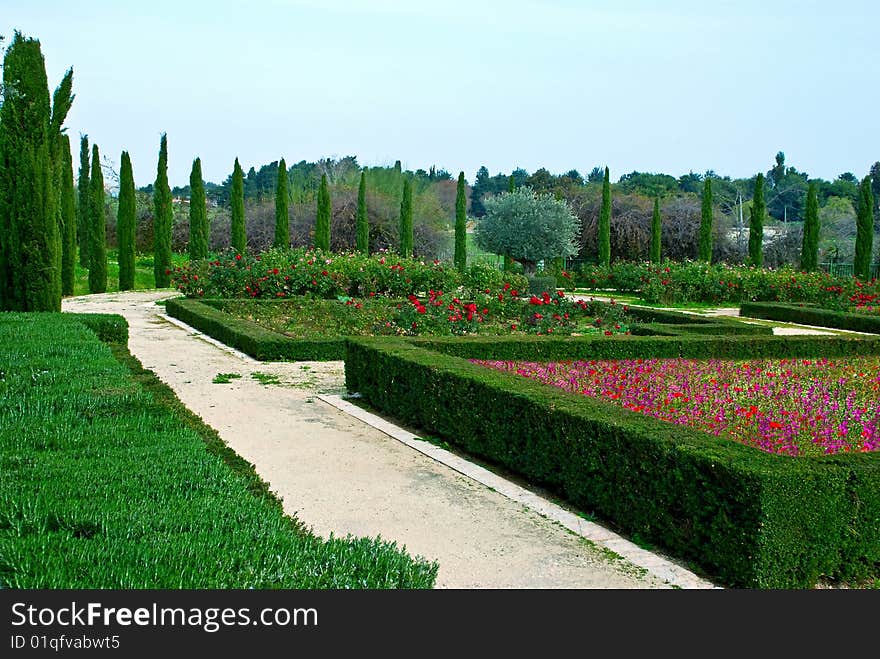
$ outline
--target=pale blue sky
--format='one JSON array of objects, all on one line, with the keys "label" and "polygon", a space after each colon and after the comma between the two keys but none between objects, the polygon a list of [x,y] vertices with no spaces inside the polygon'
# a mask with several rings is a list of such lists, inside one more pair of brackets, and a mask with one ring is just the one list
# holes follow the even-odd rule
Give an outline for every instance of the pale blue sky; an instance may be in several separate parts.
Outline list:
[{"label": "pale blue sky", "polygon": [[471,181],[482,164],[493,174],[520,166],[531,172],[542,166],[555,173],[608,164],[614,179],[633,170],[679,174],[712,168],[722,175],[745,176],[769,169],[779,149],[796,168],[829,179],[846,170],[862,177],[880,156],[878,61],[880,53],[880,1],[856,0],[845,3],[785,0],[631,2],[558,0],[448,0],[436,3],[390,0],[255,0],[248,2],[0,0],[0,33],[9,39],[14,28],[41,41],[52,88],[72,65],[76,98],[67,123],[74,144],[84,132],[116,163],[123,148],[131,153],[137,186],[154,180],[160,133],[168,132],[170,184],[186,185],[193,157],[201,156],[205,179],[220,182],[231,170],[236,155],[245,169],[285,157],[288,163],[354,154],[363,165],[388,164],[399,158],[407,169],[442,167]]}]

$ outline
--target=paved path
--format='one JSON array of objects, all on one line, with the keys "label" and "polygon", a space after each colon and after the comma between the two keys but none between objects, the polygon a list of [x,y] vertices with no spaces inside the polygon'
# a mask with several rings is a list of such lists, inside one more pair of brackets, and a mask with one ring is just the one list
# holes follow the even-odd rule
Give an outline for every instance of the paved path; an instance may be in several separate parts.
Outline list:
[{"label": "paved path", "polygon": [[[636,554],[627,553],[633,546],[603,529],[610,542],[592,543],[519,502],[390,437],[386,433],[319,398],[318,394],[342,394],[343,388],[343,362],[260,363],[212,343],[191,330],[171,323],[154,300],[171,295],[167,292],[151,291],[95,295],[64,299],[63,310],[125,315],[130,327],[129,348],[142,364],[173,388],[180,400],[212,426],[237,453],[254,464],[258,473],[282,499],[286,513],[295,515],[320,536],[381,536],[440,564],[437,588],[668,588],[670,583],[640,565],[673,564],[636,548]],[[688,587],[713,587],[675,565],[676,584]],[[211,383],[220,372],[241,375],[226,384]],[[636,564],[611,554],[603,545],[637,557]]]}]

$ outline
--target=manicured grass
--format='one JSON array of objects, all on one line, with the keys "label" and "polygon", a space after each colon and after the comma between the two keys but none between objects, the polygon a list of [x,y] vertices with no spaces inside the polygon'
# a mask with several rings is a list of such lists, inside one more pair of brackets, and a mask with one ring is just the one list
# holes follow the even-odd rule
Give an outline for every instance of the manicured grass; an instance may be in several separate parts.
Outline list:
[{"label": "manicured grass", "polygon": [[[152,254],[142,254],[136,256],[134,290],[149,290],[155,288],[155,283]],[[119,290],[119,279],[118,250],[108,250],[108,271],[107,292],[115,292]],[[74,295],[84,295],[89,294],[88,277],[88,269],[80,266],[77,261],[74,286]],[[190,258],[185,254],[172,254],[172,264],[177,267],[182,267],[188,263]]]},{"label": "manicured grass", "polygon": [[0,588],[431,588],[436,577],[437,565],[410,557],[399,548],[380,539],[318,538],[282,512],[281,505],[247,463],[229,449],[216,434],[177,400],[173,393],[119,344],[108,348],[72,314],[0,314]]}]

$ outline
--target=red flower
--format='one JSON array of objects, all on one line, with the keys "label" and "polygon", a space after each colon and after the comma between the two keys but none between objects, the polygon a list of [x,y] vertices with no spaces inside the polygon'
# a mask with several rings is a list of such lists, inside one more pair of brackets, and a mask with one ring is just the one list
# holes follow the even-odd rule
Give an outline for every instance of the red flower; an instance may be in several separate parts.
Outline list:
[{"label": "red flower", "polygon": [[608,330],[607,330],[604,332],[605,336],[611,336],[612,334],[612,332]]},{"label": "red flower", "polygon": [[236,254],[236,260],[240,261],[242,257],[241,258],[241,254]]}]

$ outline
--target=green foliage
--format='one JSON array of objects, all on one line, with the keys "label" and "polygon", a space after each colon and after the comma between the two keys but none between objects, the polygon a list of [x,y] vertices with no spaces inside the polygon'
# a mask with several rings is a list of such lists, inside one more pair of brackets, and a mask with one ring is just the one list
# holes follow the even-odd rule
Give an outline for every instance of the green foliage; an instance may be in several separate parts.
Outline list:
[{"label": "green foliage", "polygon": [[610,232],[611,208],[610,173],[606,166],[603,180],[601,209],[598,224],[598,262],[600,266],[609,267],[611,254]]},{"label": "green foliage", "polygon": [[478,246],[490,252],[509,256],[523,265],[526,274],[534,274],[538,261],[577,254],[576,238],[581,223],[564,200],[556,199],[552,194],[539,194],[528,187],[522,187],[515,191],[485,200],[486,215],[478,221],[474,233]]},{"label": "green foliage", "polygon": [[818,187],[817,182],[811,182],[808,188],[803,232],[800,267],[805,271],[812,271],[818,268],[818,250],[820,229],[819,220]]},{"label": "green foliage", "polygon": [[279,161],[275,195],[275,230],[273,246],[279,248],[288,248],[290,245],[290,234],[288,208],[289,202],[289,194],[288,187],[289,181],[287,168],[285,160],[283,158]]},{"label": "green foliage", "polygon": [[72,159],[68,135],[61,135],[61,153],[60,170],[61,186],[60,209],[62,249],[61,264],[61,291],[62,297],[72,295],[74,291],[75,273],[77,254],[77,229],[76,206],[76,193],[73,180]]},{"label": "green foliage", "polygon": [[80,143],[80,161],[77,186],[77,233],[79,253],[79,263],[81,267],[88,268],[89,216],[89,195],[90,149],[87,135],[82,135]]},{"label": "green foliage", "polygon": [[160,147],[156,178],[153,191],[154,217],[153,221],[154,239],[154,280],[157,288],[167,288],[170,283],[170,270],[172,266],[171,249],[171,238],[173,215],[171,191],[168,183],[167,168],[167,135],[163,133],[160,140]]},{"label": "green foliage", "polygon": [[136,191],[131,161],[128,151],[122,151],[121,162],[116,233],[117,231],[119,273],[118,278],[120,291],[133,290],[135,283],[135,248],[137,207],[136,200]]},{"label": "green foliage", "polygon": [[332,207],[332,203],[326,174],[322,174],[320,186],[318,191],[314,243],[315,249],[324,250],[330,250]]},{"label": "green foliage", "polygon": [[742,302],[739,314],[743,317],[756,318],[854,331],[876,334],[880,334],[880,316],[861,313],[852,313],[811,306],[762,302]]},{"label": "green foliage", "polygon": [[763,227],[766,215],[766,207],[764,201],[764,179],[763,174],[758,174],[755,182],[754,195],[750,209],[748,251],[750,264],[760,268],[763,264]]},{"label": "green foliage", "polygon": [[408,175],[404,178],[399,220],[399,247],[398,252],[402,257],[408,258],[412,257],[413,247],[413,215],[412,182]]},{"label": "green foliage", "polygon": [[702,196],[702,207],[698,249],[698,260],[711,262],[713,245],[713,215],[712,178],[705,178]]},{"label": "green foliage", "polygon": [[232,178],[231,201],[231,243],[233,248],[240,254],[246,253],[247,249],[247,239],[245,225],[244,192],[244,182],[242,169],[237,158],[235,160]]},{"label": "green foliage", "polygon": [[455,240],[454,263],[459,270],[464,270],[467,266],[467,255],[466,210],[467,204],[464,172],[460,172],[457,183],[455,210]]},{"label": "green foliage", "polygon": [[855,251],[853,272],[855,276],[865,280],[870,279],[870,268],[872,259],[874,226],[873,215],[873,197],[870,177],[866,176],[861,183],[859,190],[859,200],[857,214]]},{"label": "green foliage", "polygon": [[662,229],[660,212],[659,197],[655,197],[652,217],[651,230],[651,244],[650,259],[652,263],[659,264],[661,260],[661,233]]},{"label": "green foliage", "polygon": [[208,258],[210,229],[207,214],[206,196],[200,158],[197,157],[193,162],[190,178],[189,233],[188,251],[191,260]]},{"label": "green foliage", "polygon": [[89,293],[104,293],[107,289],[108,270],[107,263],[106,224],[104,211],[105,195],[102,170],[100,165],[99,150],[97,144],[92,144],[90,183],[89,244],[88,252],[89,256]]},{"label": "green foliage", "polygon": [[369,254],[369,221],[366,200],[366,172],[362,170],[359,183],[356,222],[356,246],[357,250],[365,254]]}]

